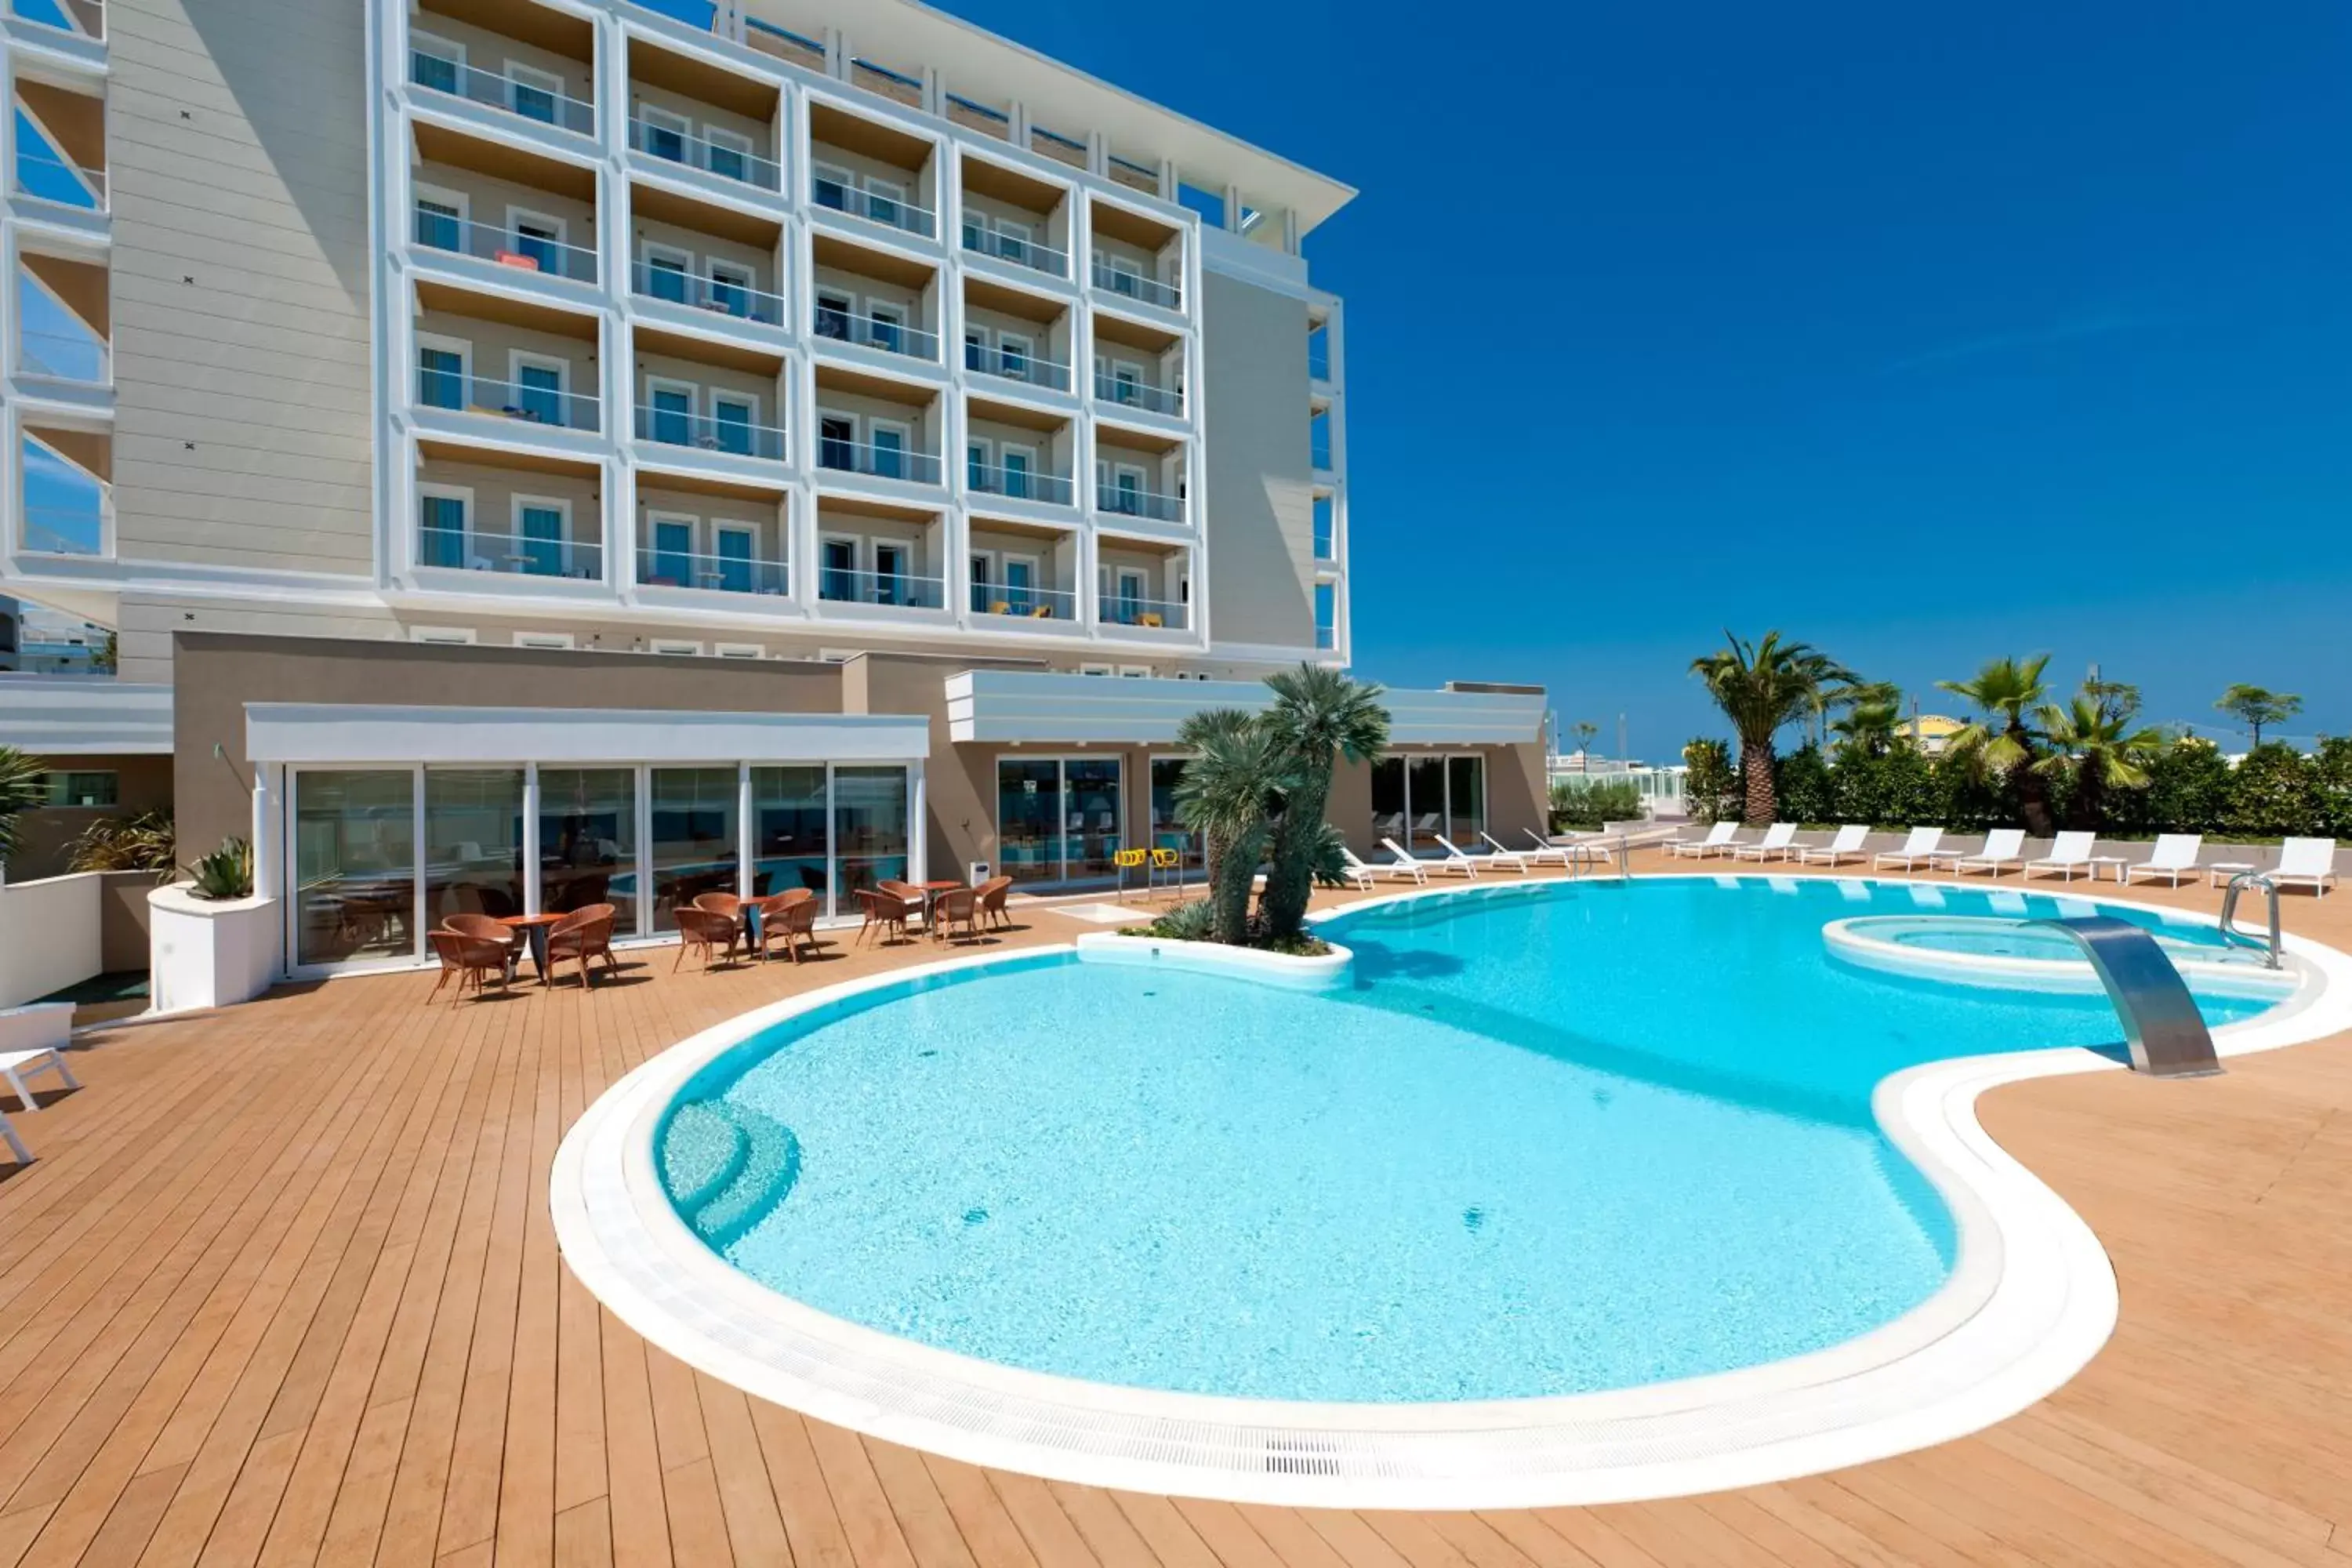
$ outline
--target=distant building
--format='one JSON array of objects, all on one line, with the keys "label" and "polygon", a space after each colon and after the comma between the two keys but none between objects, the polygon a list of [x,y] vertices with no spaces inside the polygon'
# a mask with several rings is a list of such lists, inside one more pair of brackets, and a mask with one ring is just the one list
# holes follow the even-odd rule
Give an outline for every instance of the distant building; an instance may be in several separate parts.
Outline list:
[{"label": "distant building", "polygon": [[1903,732],[1912,738],[1925,754],[1931,757],[1941,755],[1954,734],[1966,727],[1966,721],[1941,714],[1917,714],[1903,725]]}]

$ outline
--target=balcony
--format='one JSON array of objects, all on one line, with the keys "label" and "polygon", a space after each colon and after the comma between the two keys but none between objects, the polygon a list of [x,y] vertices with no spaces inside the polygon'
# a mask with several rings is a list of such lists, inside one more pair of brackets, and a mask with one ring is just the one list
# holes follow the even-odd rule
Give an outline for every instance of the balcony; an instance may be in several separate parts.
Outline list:
[{"label": "balcony", "polygon": [[414,243],[428,249],[466,256],[525,273],[543,275],[593,285],[599,277],[596,252],[520,228],[498,227],[458,217],[434,202],[419,201],[415,207]]},{"label": "balcony", "polygon": [[114,521],[110,504],[92,508],[28,505],[22,508],[21,548],[26,553],[96,558],[110,557]]},{"label": "balcony", "polygon": [[105,10],[100,0],[7,0],[6,12],[11,18],[30,23],[71,37],[102,45],[106,38]]},{"label": "balcony", "polygon": [[870,348],[937,364],[940,357],[940,338],[934,333],[887,317],[857,314],[819,302],[814,313],[813,325],[815,337]]},{"label": "balcony", "polygon": [[766,193],[782,192],[782,167],[774,161],[758,154],[748,148],[717,142],[639,118],[632,118],[627,130],[630,148],[659,162],[677,164]]},{"label": "balcony", "polygon": [[1181,602],[1140,597],[1117,592],[1106,595],[1097,608],[1097,622],[1107,626],[1149,629],[1190,630],[1189,605]]},{"label": "balcony", "polygon": [[945,583],[940,578],[824,565],[818,572],[819,600],[826,602],[922,609],[940,609],[945,606]]},{"label": "balcony", "polygon": [[1068,476],[1038,470],[1031,467],[969,461],[966,466],[966,489],[974,495],[1060,506],[1074,505],[1074,483]]},{"label": "balcony", "polygon": [[1095,287],[1113,295],[1134,300],[1170,311],[1181,311],[1181,293],[1176,286],[1144,275],[1129,267],[1098,259],[1093,264],[1092,279]]},{"label": "balcony", "polygon": [[506,574],[526,576],[591,581],[603,578],[603,550],[599,542],[575,541],[555,532],[489,532],[439,524],[429,511],[418,532],[418,566],[423,567]]},{"label": "balcony", "polygon": [[601,430],[601,402],[594,396],[563,391],[553,376],[518,383],[469,375],[462,369],[425,361],[416,367],[416,403],[419,407],[467,413],[530,425],[589,432]]},{"label": "balcony", "polygon": [[961,247],[967,252],[993,258],[1058,279],[1068,277],[1068,253],[1024,236],[989,227],[968,219],[961,226]]},{"label": "balcony", "polygon": [[755,423],[744,416],[697,415],[678,407],[640,405],[635,411],[635,436],[640,441],[773,462],[787,461],[786,432],[781,427]]},{"label": "balcony", "polygon": [[1070,365],[1025,353],[1016,352],[1001,346],[992,350],[980,343],[967,342],[965,348],[965,368],[972,374],[1065,393],[1070,390],[1072,371]]},{"label": "balcony", "polygon": [[469,66],[426,47],[411,47],[408,80],[413,87],[551,128],[591,138],[597,134],[594,105],[569,96],[546,81],[533,82]]},{"label": "balcony", "polygon": [[15,156],[13,192],[18,197],[94,216],[107,214],[109,204],[106,172],[101,169],[83,167],[38,146],[29,140],[20,140]]},{"label": "balcony", "polygon": [[829,435],[820,436],[816,460],[820,468],[870,477],[928,485],[941,484],[941,465],[939,458],[887,442],[861,442]]},{"label": "balcony", "polygon": [[813,174],[811,198],[817,206],[845,213],[891,228],[929,238],[936,236],[936,215],[930,210],[904,198],[857,187],[840,178],[819,174]]},{"label": "balcony", "polygon": [[1176,523],[1184,521],[1184,498],[1153,490],[1121,480],[1097,483],[1096,510],[1103,514]]},{"label": "balcony", "polygon": [[1181,391],[1153,385],[1130,376],[1116,373],[1097,372],[1094,395],[1097,401],[1174,417],[1182,417],[1184,411],[1184,399]]},{"label": "balcony", "polygon": [[[641,586],[694,588],[711,592],[780,597],[790,594],[788,567],[783,561],[760,559],[749,553],[700,553],[646,545],[640,548],[636,561],[636,580]],[[751,542],[746,535],[741,548],[748,552]]]},{"label": "balcony", "polygon": [[688,271],[682,265],[640,261],[632,267],[632,288],[636,298],[667,302],[751,323],[781,328],[788,321],[786,301],[781,297],[743,284],[708,278]]},{"label": "balcony", "polygon": [[975,584],[970,585],[970,605],[972,615],[1043,621],[1074,622],[1078,613],[1076,594],[1064,590],[1026,587],[1003,584]]},{"label": "balcony", "polygon": [[20,322],[17,331],[16,374],[20,377],[79,388],[100,389],[111,386],[110,345],[94,334],[45,331]]}]

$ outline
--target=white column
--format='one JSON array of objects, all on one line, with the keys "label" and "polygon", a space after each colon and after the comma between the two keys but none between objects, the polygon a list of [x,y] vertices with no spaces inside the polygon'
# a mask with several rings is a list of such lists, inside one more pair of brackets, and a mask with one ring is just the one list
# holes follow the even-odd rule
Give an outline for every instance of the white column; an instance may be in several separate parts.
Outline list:
[{"label": "white column", "polygon": [[752,896],[752,862],[754,851],[753,810],[753,788],[751,765],[747,760],[738,763],[738,814],[739,898],[747,899]]},{"label": "white column", "polygon": [[278,869],[281,857],[276,841],[277,812],[277,791],[273,788],[272,765],[264,762],[253,763],[252,807],[250,836],[252,857],[253,892],[257,898],[278,897]]},{"label": "white column", "polygon": [[924,763],[919,760],[909,763],[909,880],[919,885],[929,879],[928,866],[927,790]]},{"label": "white column", "polygon": [[521,803],[521,847],[524,879],[524,909],[527,913],[538,914],[542,907],[541,822],[541,787],[536,763],[527,763],[525,766]]}]

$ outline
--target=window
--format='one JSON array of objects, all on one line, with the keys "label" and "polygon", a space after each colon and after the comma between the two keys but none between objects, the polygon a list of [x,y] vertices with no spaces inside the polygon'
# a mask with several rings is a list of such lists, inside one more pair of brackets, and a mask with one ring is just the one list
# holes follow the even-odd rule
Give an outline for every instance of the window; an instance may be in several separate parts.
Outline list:
[{"label": "window", "polygon": [[905,879],[909,870],[909,792],[907,770],[902,767],[843,766],[833,769],[833,822],[837,876],[836,910],[849,907],[853,892],[887,880]]},{"label": "window", "polygon": [[539,770],[541,900],[543,910],[563,913],[599,903],[614,906],[614,936],[633,935],[638,928],[635,887],[637,858],[636,774],[631,768],[542,768]]},{"label": "window", "polygon": [[688,657],[699,657],[703,651],[703,644],[697,639],[656,638],[648,639],[648,651],[657,655]]},{"label": "window", "polygon": [[714,260],[709,265],[710,303],[716,309],[739,319],[753,318],[752,295],[757,291],[753,276],[748,268]]},{"label": "window", "polygon": [[856,310],[855,298],[838,290],[825,289],[816,292],[813,328],[815,335],[843,342],[851,341],[851,324]]},{"label": "window", "polygon": [[868,303],[869,342],[887,352],[902,353],[908,352],[905,332],[905,311],[898,306],[877,301]]},{"label": "window", "polygon": [[845,170],[819,163],[814,166],[812,187],[814,199],[817,205],[836,210],[847,210],[850,204],[850,193],[855,189],[855,178]]},{"label": "window", "polygon": [[1033,493],[1032,477],[1035,457],[1034,449],[1007,445],[1002,448],[1001,474],[1003,494],[1012,499],[1030,499]]},{"label": "window", "polygon": [[826,600],[854,602],[858,599],[858,546],[855,539],[836,537],[824,539],[821,543],[820,598]]},{"label": "window", "polygon": [[513,646],[517,647],[544,650],[570,650],[575,647],[574,635],[569,632],[516,632],[513,637]]},{"label": "window", "polygon": [[720,525],[716,528],[714,537],[717,586],[724,591],[747,594],[755,590],[753,564],[755,553],[755,538],[751,529],[739,525]]},{"label": "window", "polygon": [[713,651],[715,656],[721,658],[759,659],[765,658],[764,645],[722,642],[714,645]]},{"label": "window", "polygon": [[875,603],[878,605],[908,605],[913,603],[908,572],[910,552],[904,544],[895,542],[876,541],[873,546]]},{"label": "window", "polygon": [[692,258],[687,252],[648,246],[646,254],[646,293],[653,298],[680,304],[688,303]]},{"label": "window", "polygon": [[[1200,835],[1185,827],[1176,815],[1174,796],[1186,767],[1184,758],[1154,757],[1150,763],[1150,847],[1177,849],[1182,868],[1198,871],[1203,865],[1204,847]],[[1181,671],[1177,678],[1185,679]]]},{"label": "window", "polygon": [[415,187],[415,242],[423,246],[458,252],[464,248],[463,230],[469,208],[467,199],[462,195],[420,184]]},{"label": "window", "polygon": [[1310,415],[1310,461],[1316,469],[1329,469],[1332,466],[1331,423],[1328,410],[1319,410]]},{"label": "window", "polygon": [[[1020,883],[1049,883],[1110,875],[1112,852],[1121,846],[1121,763],[1116,757],[1075,757],[1066,759],[1003,758],[997,762],[999,870]],[[1087,672],[1111,675],[1111,666],[1101,666]]]},{"label": "window", "polygon": [[905,197],[905,186],[897,183],[868,176],[865,183],[865,215],[877,222],[896,226],[902,224],[902,204]]},{"label": "window", "polygon": [[1317,323],[1310,326],[1307,342],[1307,357],[1309,373],[1312,379],[1328,381],[1330,374],[1330,358],[1329,354],[1330,336],[1328,323]]},{"label": "window", "polygon": [[660,931],[676,929],[675,910],[703,892],[737,892],[739,781],[736,768],[656,768],[650,770],[651,837],[648,844],[652,895],[651,929]]},{"label": "window", "polygon": [[424,856],[425,921],[429,931],[454,914],[480,914],[497,918],[524,913],[522,816],[524,776],[522,768],[427,767],[425,771]]},{"label": "window", "polygon": [[528,261],[531,269],[561,276],[564,274],[564,225],[558,219],[510,209],[509,216],[516,254]]},{"label": "window", "polygon": [[713,127],[706,130],[708,167],[712,174],[740,182],[751,183],[752,143],[749,138],[736,132]]},{"label": "window", "polygon": [[410,768],[392,770],[306,770],[296,773],[289,885],[302,889],[295,942],[297,961],[307,965],[413,958],[418,951],[415,774]]},{"label": "window", "polygon": [[821,467],[853,471],[856,468],[856,436],[855,421],[850,416],[826,415],[820,417],[818,462]]},{"label": "window", "polygon": [[529,421],[552,426],[566,426],[567,400],[564,392],[567,365],[561,362],[516,353],[513,359],[512,410]]},{"label": "window", "polygon": [[1312,521],[1313,557],[1318,561],[1335,560],[1335,499],[1328,494],[1318,494],[1312,500]]},{"label": "window", "polygon": [[467,566],[467,520],[470,498],[466,492],[425,490],[419,491],[419,565],[459,569]]},{"label": "window", "polygon": [[1117,620],[1123,625],[1135,625],[1139,620],[1147,596],[1147,579],[1142,572],[1122,569],[1117,573]]},{"label": "window", "polygon": [[459,79],[465,68],[465,50],[463,46],[420,32],[411,34],[411,76],[415,85],[454,95],[459,92]]},{"label": "window", "polygon": [[999,367],[1001,374],[1012,379],[1026,381],[1030,379],[1034,350],[1033,341],[1027,337],[1009,332],[1000,332],[998,343]]},{"label": "window", "polygon": [[747,395],[713,393],[711,400],[712,443],[719,450],[742,456],[755,456],[755,436],[758,425],[756,405]]},{"label": "window", "polygon": [[994,489],[993,463],[990,442],[982,438],[974,438],[968,443],[968,487],[977,492],[989,492]]},{"label": "window", "polygon": [[516,533],[509,561],[528,575],[563,576],[568,565],[569,503],[560,500],[519,496],[514,500]]},{"label": "window", "polygon": [[752,798],[753,897],[770,897],[795,889],[808,889],[822,903],[830,894],[830,844],[827,770],[817,765],[756,767],[751,770]]},{"label": "window", "polygon": [[1316,647],[1322,650],[1331,650],[1337,647],[1336,626],[1336,585],[1329,583],[1318,583],[1314,589]]},{"label": "window", "polygon": [[118,773],[109,770],[49,771],[43,776],[44,804],[51,808],[94,808],[113,807],[120,804]]},{"label": "window", "polygon": [[550,125],[558,123],[558,106],[565,97],[562,78],[510,61],[507,62],[508,89],[508,107],[519,116]]},{"label": "window", "polygon": [[687,163],[687,148],[691,137],[691,121],[674,113],[648,106],[642,106],[639,110],[641,149],[651,156],[676,163]]},{"label": "window", "polygon": [[869,443],[872,459],[871,472],[877,476],[896,479],[910,477],[906,457],[909,444],[910,432],[907,426],[874,419],[869,424]]},{"label": "window", "polygon": [[1030,226],[999,218],[995,224],[996,240],[993,249],[1001,257],[1016,263],[1028,264],[1033,231]]},{"label": "window", "polygon": [[693,444],[694,408],[694,388],[680,384],[648,382],[649,421],[647,433],[652,440],[666,444],[686,446]]},{"label": "window", "polygon": [[967,369],[985,373],[990,367],[988,337],[984,330],[975,327],[965,330],[965,364]]},{"label": "window", "polygon": [[428,626],[419,625],[409,626],[410,639],[415,644],[439,646],[474,646],[478,640],[477,628]]},{"label": "window", "polygon": [[457,345],[436,345],[420,338],[418,351],[418,403],[425,407],[456,410],[467,406],[466,350]]},{"label": "window", "polygon": [[694,581],[693,548],[695,520],[688,517],[654,515],[650,520],[653,549],[648,585],[677,587],[691,585]]}]

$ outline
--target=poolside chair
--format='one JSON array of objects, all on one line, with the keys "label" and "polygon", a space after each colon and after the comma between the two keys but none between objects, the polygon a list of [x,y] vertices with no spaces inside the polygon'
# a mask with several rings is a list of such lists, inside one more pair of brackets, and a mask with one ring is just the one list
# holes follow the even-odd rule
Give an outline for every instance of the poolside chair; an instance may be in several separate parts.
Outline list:
[{"label": "poolside chair", "polygon": [[[1553,844],[1531,829],[1524,829],[1525,835],[1530,838],[1532,847],[1521,852],[1531,863],[1538,865],[1549,863],[1557,864],[1564,869],[1572,866],[1573,858],[1570,847]],[[1482,832],[1482,837],[1498,850],[1507,847],[1490,834]]]},{"label": "poolside chair", "polygon": [[817,944],[813,931],[821,903],[808,889],[794,889],[772,898],[755,901],[759,910],[757,951],[762,958],[772,957],[775,947],[781,942],[787,956],[796,964],[802,961],[801,946],[803,942],[814,949]]},{"label": "poolside chair", "polygon": [[1386,864],[1376,864],[1364,861],[1343,845],[1341,852],[1344,865],[1350,877],[1358,880],[1360,886],[1369,889],[1374,879],[1381,877],[1425,885],[1428,879],[1426,871],[1417,860],[1405,857]]},{"label": "poolside chair", "polygon": [[1923,864],[1931,864],[1944,830],[1940,826],[1915,827],[1910,828],[1905,842],[1898,849],[1880,852],[1873,857],[1872,867],[1875,869],[1894,863],[1907,872]]},{"label": "poolside chair", "polygon": [[2193,879],[2200,870],[2201,834],[2168,834],[2158,836],[2149,858],[2125,868],[2124,879],[2126,885],[2144,874],[2151,878],[2163,877],[2176,889],[2184,876]]},{"label": "poolside chair", "polygon": [[444,928],[428,933],[428,940],[441,963],[441,973],[427,999],[429,1003],[453,976],[457,980],[452,1003],[461,1000],[470,981],[478,995],[483,991],[487,976],[496,975],[504,993],[509,982],[509,946],[507,941],[471,936]]},{"label": "poolside chair", "polygon": [[963,938],[975,942],[982,939],[978,921],[979,901],[978,890],[970,887],[942,891],[936,900],[933,911],[934,935],[954,940],[960,928]]},{"label": "poolside chair", "polygon": [[1975,853],[1955,858],[1951,866],[1955,876],[1963,876],[1973,870],[1983,870],[1996,878],[2006,868],[2022,868],[2023,828],[2004,827],[1990,830],[1983,847]]},{"label": "poolside chair", "polygon": [[1382,838],[1381,843],[1402,861],[1415,861],[1425,865],[1433,864],[1443,870],[1459,870],[1475,881],[1478,869],[1477,863],[1456,850],[1450,850],[1444,858],[1431,861],[1413,856],[1391,838]]},{"label": "poolside chair", "polygon": [[681,943],[672,966],[674,974],[688,954],[698,950],[703,955],[704,972],[708,973],[721,956],[730,956],[741,925],[734,915],[687,905],[673,911]]},{"label": "poolside chair", "polygon": [[578,963],[583,992],[591,988],[592,960],[602,958],[607,975],[617,971],[618,963],[610,945],[618,910],[611,903],[597,902],[574,909],[549,929],[547,944],[548,963],[547,984],[553,984],[560,962],[569,960]]},{"label": "poolside chair", "polygon": [[59,1051],[54,1047],[40,1047],[0,1053],[0,1072],[24,1110],[37,1109],[33,1095],[26,1081],[26,1077],[45,1072],[54,1073],[62,1088],[69,1090],[80,1088]]},{"label": "poolside chair", "polygon": [[1441,834],[1433,836],[1440,846],[1449,854],[1449,865],[1453,858],[1490,868],[1507,865],[1524,876],[1529,869],[1526,858],[1514,851],[1506,849],[1486,852],[1465,851]]},{"label": "poolside chair", "polygon": [[1795,846],[1793,858],[1801,864],[1823,864],[1834,867],[1850,856],[1858,859],[1867,852],[1864,847],[1870,828],[1865,825],[1848,824],[1841,826],[1829,844],[1821,846]]},{"label": "poolside chair", "polygon": [[1760,863],[1769,859],[1786,858],[1790,853],[1797,825],[1789,823],[1774,823],[1767,830],[1765,837],[1756,843],[1733,845],[1732,858],[1742,860],[1753,859]]},{"label": "poolside chair", "polygon": [[1664,845],[1670,855],[1679,858],[1686,856],[1705,858],[1715,854],[1728,854],[1735,846],[1735,836],[1740,825],[1736,820],[1717,821],[1705,837],[1697,839],[1680,838],[1666,841]]},{"label": "poolside chair", "polygon": [[2026,862],[2021,875],[2029,879],[2038,872],[2061,874],[2068,882],[2078,869],[2096,879],[2096,867],[2092,858],[2096,836],[2092,830],[2063,831],[2057,835],[2050,854]]},{"label": "poolside chair", "polygon": [[0,1142],[5,1142],[18,1165],[30,1165],[34,1158],[5,1113],[0,1113]]},{"label": "poolside chair", "polygon": [[[736,894],[721,891],[711,891],[697,895],[691,902],[696,909],[724,915],[737,921],[738,940],[742,942],[748,952],[750,948],[750,923],[745,911],[744,901]],[[734,944],[730,942],[729,952],[732,952]]]},{"label": "poolside chair", "polygon": [[977,889],[982,921],[992,928],[1009,927],[1011,923],[1006,908],[1006,899],[1013,879],[1008,875],[1001,874],[982,881]]},{"label": "poolside chair", "polygon": [[2316,897],[2324,898],[2326,888],[2334,883],[2336,875],[2333,868],[2336,844],[2335,838],[2289,837],[2284,840],[2277,868],[2269,874],[2276,885],[2308,885]]},{"label": "poolside chair", "polygon": [[508,976],[511,981],[520,958],[528,950],[529,931],[522,928],[507,926],[490,915],[473,913],[456,913],[445,918],[441,927],[472,937],[505,942],[509,946]]},{"label": "poolside chair", "polygon": [[864,921],[853,942],[854,946],[862,943],[871,932],[880,931],[883,942],[908,940],[907,920],[910,914],[919,914],[921,906],[893,893],[873,889],[853,889],[853,895],[864,916]]}]

